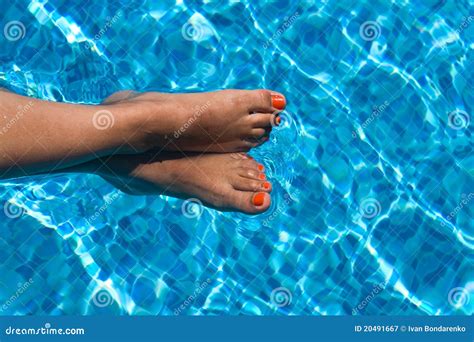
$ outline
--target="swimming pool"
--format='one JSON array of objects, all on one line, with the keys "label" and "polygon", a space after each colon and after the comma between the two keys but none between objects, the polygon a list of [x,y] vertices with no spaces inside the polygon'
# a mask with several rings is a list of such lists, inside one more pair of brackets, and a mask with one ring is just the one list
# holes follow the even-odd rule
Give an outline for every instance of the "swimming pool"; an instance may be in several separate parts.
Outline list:
[{"label": "swimming pool", "polygon": [[0,193],[0,314],[38,314],[281,315],[427,315],[473,314],[474,310],[474,219],[473,89],[474,10],[467,1],[336,1],[296,3],[292,1],[244,2],[138,1],[76,2],[42,0],[3,4],[1,17],[0,86],[31,96],[59,101],[98,103],[115,91],[124,89],[184,92],[232,88],[270,88],[286,94],[289,103],[281,126],[276,128],[269,142],[251,153],[267,167],[267,176],[274,184],[272,208],[258,217],[209,210],[193,202],[164,197],[133,197],[120,192],[98,177],[89,175],[59,175],[1,181]]}]

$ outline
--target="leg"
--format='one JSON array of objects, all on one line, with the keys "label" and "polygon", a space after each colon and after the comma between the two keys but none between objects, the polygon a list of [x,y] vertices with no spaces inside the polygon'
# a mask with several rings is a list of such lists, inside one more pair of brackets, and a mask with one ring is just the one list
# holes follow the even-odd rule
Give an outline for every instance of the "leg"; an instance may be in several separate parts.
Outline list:
[{"label": "leg", "polygon": [[0,178],[14,177],[50,171],[78,164],[104,155],[141,153],[154,148],[162,150],[181,151],[225,152],[246,151],[266,141],[273,122],[277,122],[275,113],[285,107],[285,98],[280,94],[264,90],[245,91],[241,90],[228,90],[216,92],[193,94],[169,94],[153,93],[120,95],[111,97],[108,104],[96,106],[77,105],[44,101],[29,98],[6,92],[0,92],[0,110],[4,115],[4,126],[0,128]]},{"label": "leg", "polygon": [[[0,140],[0,178],[4,178],[21,176],[54,170],[60,164],[65,167],[79,163],[104,155],[117,152],[126,153],[136,152],[128,140],[134,127],[133,116],[126,116],[123,112],[112,110],[105,106],[91,106],[49,102],[21,96],[1,90],[0,95]],[[99,120],[108,119],[109,112],[114,123],[105,129]]]}]

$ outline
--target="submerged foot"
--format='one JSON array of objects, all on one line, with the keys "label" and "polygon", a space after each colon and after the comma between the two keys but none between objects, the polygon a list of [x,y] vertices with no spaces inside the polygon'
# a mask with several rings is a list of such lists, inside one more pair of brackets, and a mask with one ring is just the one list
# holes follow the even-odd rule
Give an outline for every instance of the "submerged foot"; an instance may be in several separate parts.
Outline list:
[{"label": "submerged foot", "polygon": [[141,124],[137,135],[146,141],[146,146],[172,151],[181,151],[230,152],[246,151],[263,143],[267,140],[273,125],[278,124],[279,120],[277,116],[279,110],[285,109],[286,101],[283,95],[267,90],[224,90],[215,92],[180,94],[171,94],[151,92],[140,94],[127,91],[117,93],[106,99],[105,104],[109,104],[129,112],[130,115],[139,115]]},{"label": "submerged foot", "polygon": [[263,213],[270,205],[270,192],[272,188],[271,183],[266,180],[264,166],[242,153],[214,154],[207,154],[188,156],[177,155],[169,153],[165,155],[161,154],[152,158],[151,154],[134,156],[115,156],[107,161],[106,165],[98,171],[104,178],[125,192],[138,195],[149,194],[162,194],[184,199],[197,198],[206,206],[225,211],[238,211],[251,214]]}]

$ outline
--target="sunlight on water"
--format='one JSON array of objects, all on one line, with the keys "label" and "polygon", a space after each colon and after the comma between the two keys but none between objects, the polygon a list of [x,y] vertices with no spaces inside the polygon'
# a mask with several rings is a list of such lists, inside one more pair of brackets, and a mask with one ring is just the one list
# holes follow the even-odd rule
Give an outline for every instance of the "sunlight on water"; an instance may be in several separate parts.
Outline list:
[{"label": "sunlight on water", "polygon": [[10,298],[12,289],[32,276],[35,284],[3,312],[11,314],[85,314],[108,313],[139,314],[244,314],[267,315],[350,314],[383,281],[384,288],[356,314],[370,315],[439,314],[472,314],[474,310],[472,261],[474,242],[473,198],[474,172],[472,102],[474,20],[466,4],[452,2],[384,2],[350,1],[304,2],[206,2],[200,7],[188,1],[142,1],[132,4],[86,2],[75,6],[65,1],[32,1],[26,9],[20,1],[6,12],[4,21],[22,21],[24,37],[2,35],[0,87],[44,99],[95,104],[119,89],[194,92],[227,88],[269,88],[285,93],[289,104],[269,142],[251,153],[264,164],[273,186],[271,209],[257,217],[202,208],[184,216],[181,200],[156,196],[136,197],[123,194],[99,177],[88,175],[60,175],[3,181],[0,190],[0,269],[0,303]]}]

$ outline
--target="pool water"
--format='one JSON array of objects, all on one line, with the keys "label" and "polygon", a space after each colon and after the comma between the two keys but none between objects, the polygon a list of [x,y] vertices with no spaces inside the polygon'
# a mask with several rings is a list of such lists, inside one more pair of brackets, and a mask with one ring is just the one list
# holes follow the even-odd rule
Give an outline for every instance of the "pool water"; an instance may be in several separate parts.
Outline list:
[{"label": "pool water", "polygon": [[472,117],[474,98],[474,11],[471,1],[270,1],[264,2],[242,1],[102,1],[41,1],[3,2],[1,12],[0,86],[16,92],[54,101],[98,103],[115,91],[126,89],[172,92],[193,92],[232,88],[269,88],[285,93],[288,103],[281,126],[275,129],[269,142],[251,153],[264,164],[274,188],[271,209],[256,217],[201,208],[197,201],[185,201],[159,196],[134,197],[121,192],[95,175],[61,174],[1,181],[0,195],[0,314],[33,314],[286,315],[466,315],[474,313],[474,166]]}]

